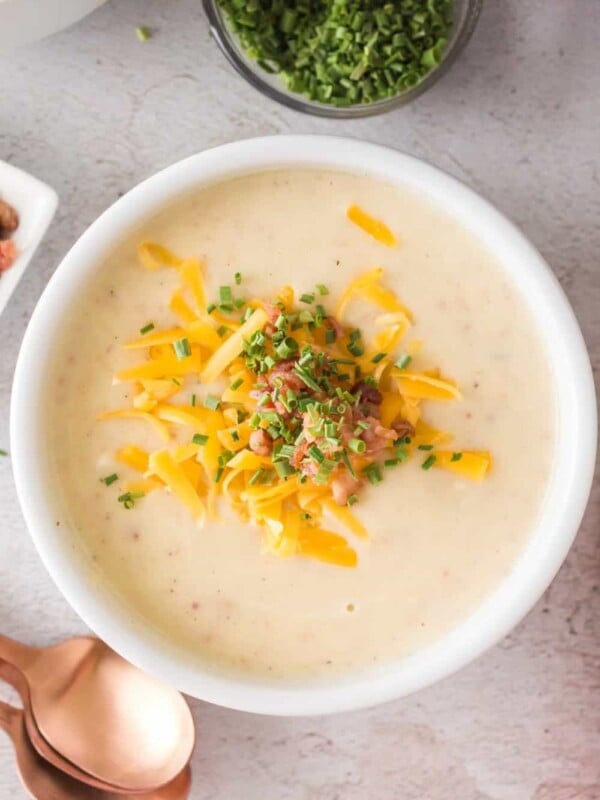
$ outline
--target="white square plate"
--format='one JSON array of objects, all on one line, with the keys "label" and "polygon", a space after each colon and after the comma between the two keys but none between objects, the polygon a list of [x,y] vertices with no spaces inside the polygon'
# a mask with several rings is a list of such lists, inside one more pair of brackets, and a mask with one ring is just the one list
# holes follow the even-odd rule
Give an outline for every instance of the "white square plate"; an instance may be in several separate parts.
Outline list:
[{"label": "white square plate", "polygon": [[0,275],[0,314],[2,313],[48,228],[58,206],[58,196],[54,190],[34,177],[7,163],[0,160],[0,199],[4,200],[16,209],[20,220],[19,226],[13,236],[17,249],[17,258],[11,267]]}]

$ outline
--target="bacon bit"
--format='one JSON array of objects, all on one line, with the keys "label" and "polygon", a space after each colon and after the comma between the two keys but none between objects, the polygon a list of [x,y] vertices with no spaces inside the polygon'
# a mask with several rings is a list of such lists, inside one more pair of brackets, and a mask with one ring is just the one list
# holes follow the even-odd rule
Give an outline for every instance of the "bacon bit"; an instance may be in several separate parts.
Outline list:
[{"label": "bacon bit", "polygon": [[333,498],[336,504],[342,506],[346,505],[349,497],[359,489],[361,481],[355,478],[347,472],[341,472],[335,476],[331,482],[331,487]]},{"label": "bacon bit", "polygon": [[362,438],[365,442],[367,446],[366,453],[370,455],[378,453],[385,449],[394,441],[400,437],[397,431],[383,426],[378,419],[372,416],[367,416],[364,421],[370,426],[363,431]]},{"label": "bacon bit", "polygon": [[300,469],[303,458],[306,456],[309,445],[308,441],[304,441],[297,447],[293,455],[290,460],[291,465],[295,468]]},{"label": "bacon bit", "polygon": [[293,359],[287,359],[279,362],[274,366],[267,378],[267,382],[271,388],[275,388],[281,382],[284,388],[298,392],[304,388],[304,384],[300,377],[293,372],[296,361]]},{"label": "bacon bit", "polygon": [[19,218],[15,209],[9,204],[6,201],[0,200],[0,240],[3,240],[9,237],[19,226]]},{"label": "bacon bit", "polygon": [[10,240],[0,240],[0,274],[10,268],[16,259],[17,255],[17,250],[14,241]]},{"label": "bacon bit", "polygon": [[398,435],[400,439],[407,437],[414,437],[415,433],[415,428],[409,421],[401,419],[393,423],[392,426]]},{"label": "bacon bit", "polygon": [[249,440],[249,446],[252,451],[258,455],[263,456],[268,456],[272,453],[273,441],[270,435],[265,431],[261,429],[252,431],[250,435]]},{"label": "bacon bit", "polygon": [[382,401],[382,396],[377,388],[363,381],[359,381],[352,387],[351,392],[360,395],[361,402],[376,405],[380,405]]}]

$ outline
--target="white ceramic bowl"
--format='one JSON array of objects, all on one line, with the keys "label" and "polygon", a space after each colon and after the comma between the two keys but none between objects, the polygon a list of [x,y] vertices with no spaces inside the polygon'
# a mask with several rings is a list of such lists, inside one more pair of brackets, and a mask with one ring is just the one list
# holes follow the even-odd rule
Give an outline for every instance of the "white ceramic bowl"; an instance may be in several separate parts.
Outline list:
[{"label": "white ceramic bowl", "polygon": [[0,51],[9,50],[13,48],[42,38],[65,28],[71,25],[103,4],[106,0],[0,0]]},{"label": "white ceramic bowl", "polygon": [[[414,158],[384,148],[347,139],[310,136],[291,136],[247,140],[212,149],[173,165],[137,186],[108,209],[77,242],[55,273],[37,307],[26,334],[16,370],[11,413],[11,447],[18,494],[29,529],[45,565],[71,605],[97,634],[126,658],[165,681],[194,696],[231,708],[270,714],[303,715],[335,712],[372,705],[413,692],[443,678],[477,657],[509,632],[536,602],[560,566],[578,530],[591,485],[595,457],[596,407],[589,359],[573,312],[547,264],[516,228],[482,198],[450,176]],[[310,166],[362,173],[419,191],[472,231],[498,258],[527,301],[551,357],[557,413],[557,450],[548,492],[535,530],[513,569],[493,594],[457,628],[430,647],[389,665],[336,679],[284,685],[247,678],[234,678],[194,665],[162,642],[157,633],[131,619],[109,594],[88,585],[82,559],[68,542],[66,532],[55,527],[42,445],[44,438],[42,411],[46,364],[64,316],[77,301],[78,292],[101,263],[113,243],[170,201],[197,187],[250,171],[287,167]]]},{"label": "white ceramic bowl", "polygon": [[19,216],[19,226],[13,236],[17,249],[17,258],[10,268],[0,276],[0,314],[4,310],[42,240],[55,214],[59,199],[54,190],[31,175],[0,159],[0,197],[14,207]]}]

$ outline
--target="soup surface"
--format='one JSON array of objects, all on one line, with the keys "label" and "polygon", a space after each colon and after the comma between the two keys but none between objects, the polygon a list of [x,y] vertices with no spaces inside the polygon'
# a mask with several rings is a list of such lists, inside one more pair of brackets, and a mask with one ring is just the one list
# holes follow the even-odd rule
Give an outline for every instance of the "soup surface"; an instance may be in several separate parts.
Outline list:
[{"label": "soup surface", "polygon": [[[468,231],[417,195],[356,175],[296,170],[251,175],[203,189],[166,209],[120,244],[100,268],[68,320],[52,371],[53,386],[48,399],[48,448],[65,524],[85,550],[90,579],[112,593],[131,616],[153,627],[168,642],[204,664],[261,676],[288,678],[342,673],[399,658],[439,638],[472,611],[510,569],[531,532],[543,498],[553,454],[553,409],[549,367],[527,308],[490,253]],[[116,501],[117,487],[106,487],[100,479],[120,469],[113,455],[125,441],[150,450],[159,446],[154,429],[139,420],[97,421],[100,412],[130,403],[131,384],[113,384],[113,374],[140,359],[120,346],[139,335],[140,327],[151,320],[158,329],[176,323],[167,305],[178,278],[172,270],[147,271],[140,266],[135,248],[145,238],[160,242],[179,254],[204,259],[209,298],[241,271],[246,296],[270,298],[282,284],[292,284],[299,294],[325,282],[333,299],[359,274],[375,266],[385,266],[386,279],[414,314],[415,324],[409,336],[424,341],[420,357],[457,381],[465,398],[452,404],[425,402],[428,422],[453,433],[462,447],[493,453],[493,467],[485,480],[476,484],[439,469],[424,471],[418,458],[387,474],[380,486],[367,486],[353,510],[371,532],[371,541],[353,543],[360,555],[357,567],[346,569],[301,557],[277,558],[261,550],[259,533],[223,506],[220,520],[199,525],[173,495],[157,490],[127,511]],[[388,249],[347,220],[346,209],[355,202],[389,225],[399,238],[399,246]],[[370,332],[373,310],[359,304],[349,312],[352,323]]]}]

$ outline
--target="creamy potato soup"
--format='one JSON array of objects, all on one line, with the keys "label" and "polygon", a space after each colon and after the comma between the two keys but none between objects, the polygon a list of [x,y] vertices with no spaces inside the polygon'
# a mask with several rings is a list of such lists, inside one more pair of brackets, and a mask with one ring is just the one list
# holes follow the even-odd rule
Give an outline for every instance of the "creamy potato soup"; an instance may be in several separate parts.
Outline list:
[{"label": "creamy potato soup", "polygon": [[[163,210],[114,249],[72,309],[52,370],[52,386],[48,396],[48,450],[62,510],[60,520],[84,547],[91,577],[121,602],[132,616],[151,625],[172,646],[215,668],[285,679],[338,674],[388,662],[411,653],[441,637],[475,609],[511,568],[534,527],[544,494],[553,455],[553,412],[549,366],[528,309],[490,252],[467,230],[416,194],[363,177],[322,171],[292,170],[250,175],[206,188]],[[396,351],[413,360],[391,369],[402,381],[401,370],[451,378],[463,396],[450,402],[423,399],[419,406],[429,427],[453,435],[444,446],[450,466],[458,467],[461,453],[490,454],[480,481],[430,461],[442,445],[416,446],[421,423],[398,429],[389,446],[412,456],[389,469],[381,464],[380,481],[360,478],[350,513],[370,534],[364,539],[328,519],[326,527],[349,544],[328,552],[343,555],[344,566],[301,553],[282,556],[265,545],[265,532],[242,518],[222,496],[214,501],[220,518],[198,519],[176,493],[161,488],[118,502],[136,476],[116,455],[124,445],[146,453],[191,443],[195,430],[172,424],[166,446],[156,425],[141,417],[99,419],[106,411],[130,408],[141,387],[130,381],[114,381],[114,375],[142,363],[146,356],[123,345],[144,335],[182,325],[168,304],[182,282],[177,268],[145,269],[138,255],[138,245],[151,240],[181,257],[202,260],[207,302],[223,300],[219,287],[233,287],[234,297],[273,299],[284,284],[294,288],[296,309],[312,307],[298,299],[306,292],[330,314],[353,280],[378,266],[383,268],[381,281],[412,314],[413,322]],[[205,409],[223,388],[217,381],[207,388],[195,374],[181,376],[181,393],[166,402]],[[365,342],[376,334],[375,318],[386,312],[360,296],[343,311],[347,330],[361,329]],[[353,204],[393,233],[394,241],[383,242],[347,216]],[[356,443],[347,449],[357,465],[365,455]],[[361,439],[360,425],[349,436]]]}]

